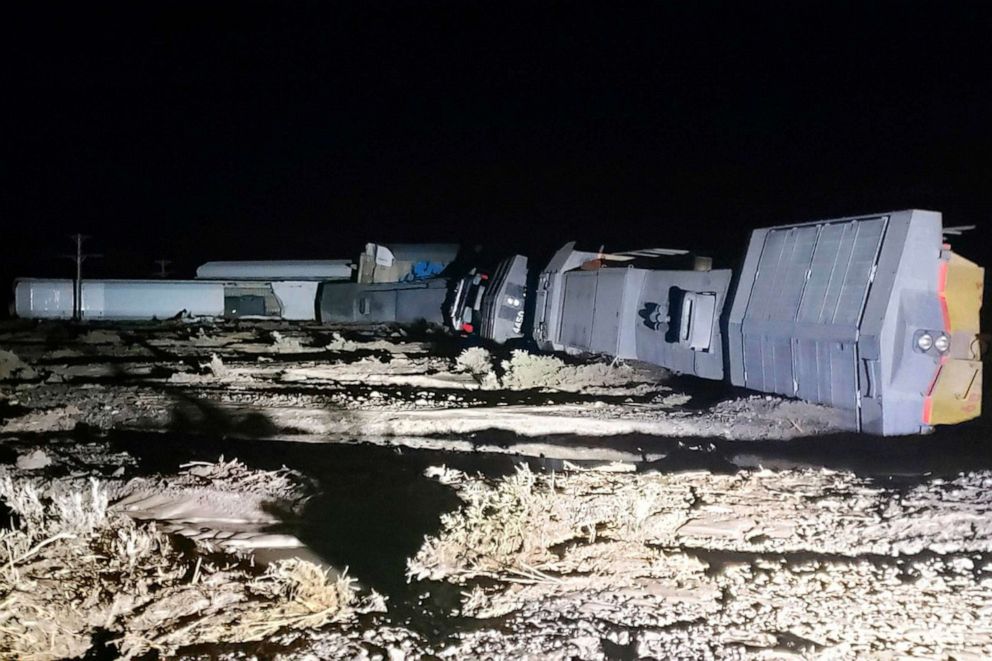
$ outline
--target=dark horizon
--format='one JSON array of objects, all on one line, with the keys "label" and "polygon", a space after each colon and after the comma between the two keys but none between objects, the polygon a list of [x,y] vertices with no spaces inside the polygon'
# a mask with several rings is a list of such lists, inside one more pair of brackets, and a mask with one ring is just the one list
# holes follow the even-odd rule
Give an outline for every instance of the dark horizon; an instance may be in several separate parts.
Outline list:
[{"label": "dark horizon", "polygon": [[5,148],[2,201],[4,297],[14,276],[69,276],[69,232],[90,233],[89,248],[106,256],[86,266],[93,277],[146,277],[159,257],[172,259],[175,277],[191,277],[197,264],[213,259],[352,258],[366,241],[483,243],[494,252],[542,253],[569,239],[617,249],[645,246],[685,247],[734,261],[753,227],[914,207],[943,211],[946,225],[978,224],[978,230],[954,244],[961,254],[987,263],[992,202],[992,77],[989,73],[988,17],[979,3],[877,3],[868,8],[855,4],[629,5],[603,12],[578,3],[540,5],[378,2],[343,5],[301,3],[172,4],[114,8],[52,4],[10,21],[6,55]]}]

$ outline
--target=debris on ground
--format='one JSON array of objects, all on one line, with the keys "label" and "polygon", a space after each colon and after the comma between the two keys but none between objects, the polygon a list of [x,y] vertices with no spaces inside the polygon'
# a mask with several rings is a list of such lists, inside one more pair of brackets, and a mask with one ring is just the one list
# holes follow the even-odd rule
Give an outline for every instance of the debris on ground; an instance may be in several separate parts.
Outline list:
[{"label": "debris on ground", "polygon": [[90,345],[118,345],[122,344],[123,340],[120,334],[114,331],[106,329],[94,329],[85,333],[78,338],[79,342]]},{"label": "debris on ground", "polygon": [[272,348],[275,353],[289,353],[293,354],[306,352],[308,349],[304,347],[301,341],[298,337],[289,337],[284,335],[278,331],[272,331],[271,335],[273,343]]},{"label": "debris on ground", "polygon": [[464,482],[467,478],[466,474],[459,470],[442,465],[440,466],[431,466],[424,470],[424,476],[437,481],[442,484],[450,486],[458,485]]},{"label": "debris on ground", "polygon": [[78,406],[70,405],[33,409],[20,416],[6,420],[0,424],[0,433],[21,433],[30,432],[34,433],[67,431],[73,429],[81,419],[82,411]]},{"label": "debris on ground", "polygon": [[334,352],[352,352],[357,350],[361,347],[360,343],[346,339],[340,332],[332,332],[330,341],[325,346],[326,350]]},{"label": "debris on ground", "polygon": [[16,461],[16,467],[20,470],[36,470],[44,468],[52,464],[52,459],[43,449],[36,449],[35,450],[19,455]]},{"label": "debris on ground", "polygon": [[0,349],[0,381],[7,380],[31,380],[37,378],[38,374],[31,366],[26,363],[15,353],[11,351]]},{"label": "debris on ground", "polygon": [[224,364],[223,360],[215,353],[213,353],[208,363],[201,364],[201,369],[205,369],[215,377],[222,379],[229,375],[229,369]]}]

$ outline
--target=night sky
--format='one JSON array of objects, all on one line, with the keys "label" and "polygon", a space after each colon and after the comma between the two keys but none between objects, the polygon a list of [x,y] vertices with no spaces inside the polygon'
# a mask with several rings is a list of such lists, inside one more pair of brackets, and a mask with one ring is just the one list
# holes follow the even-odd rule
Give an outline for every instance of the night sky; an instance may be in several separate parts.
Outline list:
[{"label": "night sky", "polygon": [[539,254],[571,238],[615,249],[649,246],[687,247],[714,254],[731,266],[742,253],[748,230],[760,226],[908,207],[943,210],[946,225],[979,224],[979,230],[957,245],[965,255],[986,260],[992,240],[992,22],[984,3],[627,3],[327,2],[172,2],[31,4],[31,15],[4,15],[0,215],[3,294],[14,276],[69,276],[67,232],[93,234],[89,247],[106,255],[88,270],[95,276],[148,277],[157,257],[171,258],[178,278],[192,276],[196,265],[209,259],[354,257],[366,240],[485,243],[491,250]]}]

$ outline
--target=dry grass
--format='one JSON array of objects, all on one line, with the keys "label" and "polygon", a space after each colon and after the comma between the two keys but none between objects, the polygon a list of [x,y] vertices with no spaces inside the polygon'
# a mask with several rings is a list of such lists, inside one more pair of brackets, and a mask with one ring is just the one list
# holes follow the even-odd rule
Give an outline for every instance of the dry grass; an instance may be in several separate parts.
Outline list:
[{"label": "dry grass", "polygon": [[504,388],[513,389],[546,388],[554,388],[562,384],[562,373],[566,366],[562,360],[553,356],[541,356],[531,354],[525,351],[516,350],[511,353],[511,359],[502,363],[504,374],[501,381]]},{"label": "dry grass", "polygon": [[95,479],[84,492],[44,493],[32,482],[15,480],[7,474],[0,475],[0,497],[14,513],[15,525],[0,534],[0,658],[47,659],[79,656],[87,651],[97,630],[110,631],[120,655],[126,658],[152,651],[168,655],[189,644],[258,641],[283,630],[312,628],[350,618],[356,610],[381,606],[381,599],[358,601],[353,581],[346,576],[330,577],[320,566],[294,559],[274,563],[259,575],[246,560],[230,557],[223,567],[183,555],[153,524],[141,525],[107,510],[106,490]]},{"label": "dry grass", "polygon": [[300,339],[296,337],[287,337],[278,331],[271,332],[273,350],[277,353],[302,353],[308,350],[303,345]]},{"label": "dry grass", "polygon": [[456,371],[470,373],[475,376],[481,378],[493,371],[492,357],[489,351],[481,347],[471,347],[462,351],[456,359],[455,364]]},{"label": "dry grass", "polygon": [[622,542],[643,540],[646,521],[669,512],[672,498],[680,498],[661,486],[624,478],[615,472],[577,471],[566,475],[537,475],[521,464],[513,474],[492,485],[479,478],[464,481],[458,493],[465,503],[461,510],[442,516],[442,534],[427,539],[419,552],[408,564],[408,573],[412,578],[461,581],[478,576],[492,576],[520,582],[548,580],[547,572],[561,570],[561,559],[554,548],[569,542],[593,543],[600,537]]},{"label": "dry grass", "polygon": [[[428,539],[408,567],[411,577],[445,580],[462,586],[461,614],[484,619],[502,617],[500,634],[467,634],[461,642],[473,655],[509,658],[597,658],[608,654],[601,644],[611,631],[637,631],[637,658],[891,658],[992,658],[989,566],[978,564],[992,546],[990,475],[982,472],[926,481],[908,490],[897,484],[890,488],[849,473],[823,470],[748,471],[724,476],[706,472],[624,473],[581,470],[537,476],[522,468],[516,474],[495,482],[479,477],[456,483],[465,506],[445,518],[440,534]],[[585,639],[591,647],[563,649],[560,643]],[[808,643],[786,651],[790,638]],[[442,478],[447,470],[430,471]]]},{"label": "dry grass", "polygon": [[568,365],[555,356],[534,355],[522,350],[513,350],[510,360],[504,360],[501,364],[503,375],[499,383],[502,388],[516,390],[539,388],[572,391],[579,391],[591,388],[613,387],[626,385],[637,378],[634,372],[628,365],[617,363],[594,363],[582,365]]},{"label": "dry grass", "polygon": [[168,479],[169,484],[185,484],[191,481],[185,477],[195,478],[196,483],[207,483],[214,487],[234,492],[247,493],[262,493],[275,497],[285,495],[297,498],[301,497],[308,487],[308,480],[300,473],[284,467],[274,470],[260,470],[251,468],[236,458],[227,461],[222,454],[216,462],[194,461],[180,465],[179,479]]},{"label": "dry grass", "polygon": [[360,343],[346,339],[340,332],[332,332],[330,342],[326,344],[324,348],[329,351],[336,352],[350,352],[358,350],[360,347]]},{"label": "dry grass", "polygon": [[210,361],[206,363],[201,364],[201,369],[204,369],[217,378],[223,378],[229,376],[229,370],[219,355],[212,352]]}]

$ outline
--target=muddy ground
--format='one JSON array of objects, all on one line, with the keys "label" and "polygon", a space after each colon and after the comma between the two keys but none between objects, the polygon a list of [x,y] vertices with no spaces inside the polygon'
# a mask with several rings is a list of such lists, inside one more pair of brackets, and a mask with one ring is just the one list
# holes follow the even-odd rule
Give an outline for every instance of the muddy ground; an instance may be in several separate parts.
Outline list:
[{"label": "muddy ground", "polygon": [[[678,377],[648,366],[470,347],[432,328],[338,329],[300,323],[85,325],[14,323],[0,329],[0,493],[7,506],[0,578],[0,653],[15,658],[146,655],[312,658],[903,658],[986,658],[992,655],[992,460],[986,419],[923,437],[880,439],[845,432],[840,416],[828,409]],[[117,580],[142,597],[125,602],[108,597]],[[42,628],[41,608],[54,608],[62,629]]]}]

